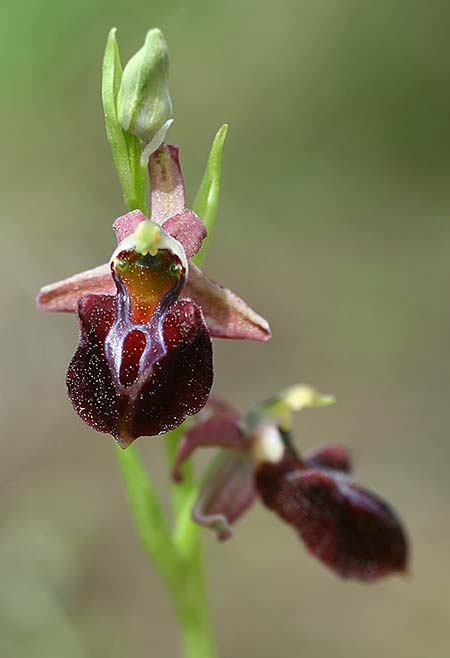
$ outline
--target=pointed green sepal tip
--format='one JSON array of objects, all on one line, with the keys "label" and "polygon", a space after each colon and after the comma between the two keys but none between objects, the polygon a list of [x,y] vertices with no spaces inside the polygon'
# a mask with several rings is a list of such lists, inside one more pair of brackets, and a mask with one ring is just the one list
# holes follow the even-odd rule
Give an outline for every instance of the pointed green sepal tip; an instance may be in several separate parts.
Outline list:
[{"label": "pointed green sepal tip", "polygon": [[102,99],[105,113],[111,120],[116,118],[116,102],[120,86],[122,75],[122,69],[116,35],[118,29],[113,27],[108,34],[106,42],[105,50],[102,68]]},{"label": "pointed green sepal tip", "polygon": [[130,59],[124,69],[117,99],[117,114],[119,122],[124,131],[134,135],[140,139],[144,148],[146,161],[164,140],[167,130],[172,122],[172,115],[173,109],[168,86],[169,60],[168,49],[163,35],[159,28],[148,30],[143,47]]},{"label": "pointed green sepal tip", "polygon": [[127,206],[130,211],[137,208],[146,213],[145,191],[146,171],[140,164],[141,152],[141,146],[138,138],[125,132],[119,122],[117,112],[117,105],[119,92],[122,79],[122,68],[116,34],[116,28],[112,28],[107,37],[102,69],[102,101],[104,113],[106,134],[110,145],[114,162]]},{"label": "pointed green sepal tip", "polygon": [[221,178],[223,149],[228,130],[228,124],[223,124],[217,132],[213,141],[201,183],[193,205],[193,210],[203,221],[207,230],[208,238],[204,241],[202,250],[194,260],[198,265],[201,260],[203,255],[206,251],[206,246],[216,219],[218,209],[219,201]]}]

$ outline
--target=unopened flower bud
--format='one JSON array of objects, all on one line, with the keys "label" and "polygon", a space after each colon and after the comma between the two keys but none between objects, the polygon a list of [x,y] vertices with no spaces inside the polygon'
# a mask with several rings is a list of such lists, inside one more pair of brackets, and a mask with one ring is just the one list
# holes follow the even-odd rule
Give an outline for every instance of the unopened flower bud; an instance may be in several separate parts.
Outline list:
[{"label": "unopened flower bud", "polygon": [[146,164],[150,156],[164,141],[166,133],[172,122],[172,113],[173,109],[168,86],[168,75],[169,63],[167,46],[161,31],[157,28],[150,30],[147,34],[144,45],[130,60],[124,69],[117,101],[117,108],[118,120],[125,131],[139,137],[143,144],[142,164]]}]

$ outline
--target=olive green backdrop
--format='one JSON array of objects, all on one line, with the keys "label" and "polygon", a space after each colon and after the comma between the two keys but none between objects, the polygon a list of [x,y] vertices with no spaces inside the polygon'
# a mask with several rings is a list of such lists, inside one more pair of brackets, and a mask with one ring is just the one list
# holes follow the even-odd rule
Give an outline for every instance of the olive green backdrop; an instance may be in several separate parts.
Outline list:
[{"label": "olive green backdrop", "polygon": [[[0,655],[5,658],[174,658],[179,648],[164,591],[137,544],[124,496],[111,439],[88,430],[76,417],[65,395],[64,374],[78,335],[74,317],[38,315],[33,300],[40,285],[105,261],[114,247],[110,221],[125,211],[105,138],[99,97],[101,60],[107,31],[116,24],[124,61],[140,46],[148,27],[162,27],[171,51],[171,86],[176,120],[169,138],[179,144],[190,200],[195,192],[213,135],[220,123],[229,122],[220,214],[205,271],[241,294],[272,322],[273,339],[268,346],[215,341],[216,390],[243,409],[287,385],[302,380],[338,397],[335,408],[305,413],[296,423],[298,444],[306,448],[332,439],[346,442],[352,449],[359,479],[388,499],[404,517],[413,543],[411,575],[368,586],[342,582],[308,556],[292,531],[259,506],[237,526],[235,538],[224,546],[205,536],[213,610],[222,657],[304,658],[445,658],[449,652],[450,579],[449,292],[450,214],[450,9],[449,2],[332,0],[146,2],[5,0],[0,7],[1,154],[0,163],[1,280],[0,481]],[[164,490],[166,475],[162,439],[142,439],[139,445],[156,483]]]}]

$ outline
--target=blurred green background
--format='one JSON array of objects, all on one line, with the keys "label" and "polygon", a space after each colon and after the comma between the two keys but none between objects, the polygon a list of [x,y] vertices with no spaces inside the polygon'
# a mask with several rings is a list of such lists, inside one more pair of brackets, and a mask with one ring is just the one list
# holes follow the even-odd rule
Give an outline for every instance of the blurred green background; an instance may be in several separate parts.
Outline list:
[{"label": "blurred green background", "polygon": [[[325,411],[307,412],[296,422],[298,444],[306,448],[332,439],[346,442],[353,451],[359,479],[388,499],[405,518],[413,544],[411,575],[368,586],[342,582],[308,556],[292,531],[259,505],[239,524],[234,540],[222,546],[205,536],[213,606],[221,657],[396,658],[443,658],[449,655],[450,575],[449,396],[450,95],[449,1],[279,0],[154,2],[27,0],[26,4],[6,0],[0,6],[1,105],[2,136],[0,190],[2,241],[0,517],[0,657],[5,658],[173,658],[179,645],[165,594],[136,541],[110,439],[86,428],[74,414],[65,394],[65,367],[76,346],[77,330],[73,316],[40,316],[33,307],[39,286],[107,260],[114,244],[110,221],[125,211],[105,138],[100,101],[100,67],[107,31],[116,24],[123,61],[141,46],[147,27],[160,26],[171,48],[171,87],[176,119],[169,138],[180,145],[189,198],[193,198],[215,129],[225,121],[229,123],[220,215],[205,271],[238,292],[271,321],[274,338],[268,346],[215,341],[216,392],[232,399],[242,410],[286,385],[303,380],[337,396],[339,404]],[[162,440],[148,440],[139,443],[155,482],[164,490],[166,478]]]}]

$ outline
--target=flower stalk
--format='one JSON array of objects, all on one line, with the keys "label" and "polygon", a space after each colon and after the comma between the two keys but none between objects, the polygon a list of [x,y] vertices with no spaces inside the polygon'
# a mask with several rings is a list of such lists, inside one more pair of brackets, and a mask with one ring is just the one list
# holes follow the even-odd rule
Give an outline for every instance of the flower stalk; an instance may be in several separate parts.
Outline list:
[{"label": "flower stalk", "polygon": [[[116,452],[138,535],[147,554],[165,583],[172,602],[174,613],[180,629],[184,658],[215,658],[216,654],[207,598],[203,555],[201,543],[201,528],[191,519],[191,511],[199,490],[192,466],[187,460],[182,467],[182,481],[171,484],[172,518],[172,529],[164,515],[154,487],[133,446],[123,449],[117,446]],[[102,93],[107,134],[125,201],[129,211],[139,210],[146,215],[145,188],[145,170],[142,166],[141,151],[138,138],[124,130],[118,119],[117,101],[121,85],[122,71],[117,43],[114,29],[108,37],[103,68],[103,80]],[[219,130],[214,141],[195,203],[194,212],[201,215],[209,235],[217,213],[219,197],[222,152],[228,126],[224,125]],[[173,470],[180,440],[184,430],[182,425],[164,435],[169,472]],[[194,260],[198,266],[206,253],[206,244]]]},{"label": "flower stalk", "polygon": [[[179,628],[184,658],[216,658],[216,653],[208,602],[204,564],[201,541],[201,528],[191,520],[191,512],[193,503],[198,493],[198,485],[195,481],[191,464],[187,463],[183,465],[183,482],[171,487],[172,500],[173,530],[171,531],[162,511],[158,498],[150,479],[133,445],[124,450],[117,446],[116,451],[137,531],[143,547],[151,561],[165,583]],[[173,467],[177,447],[183,431],[181,427],[167,434],[165,438],[168,462]]]},{"label": "flower stalk", "polygon": [[189,559],[185,564],[185,569],[181,578],[172,594],[176,618],[179,625],[184,654],[184,658],[215,658],[216,652],[211,623],[206,588],[203,555],[199,537],[197,532],[198,538]]}]

